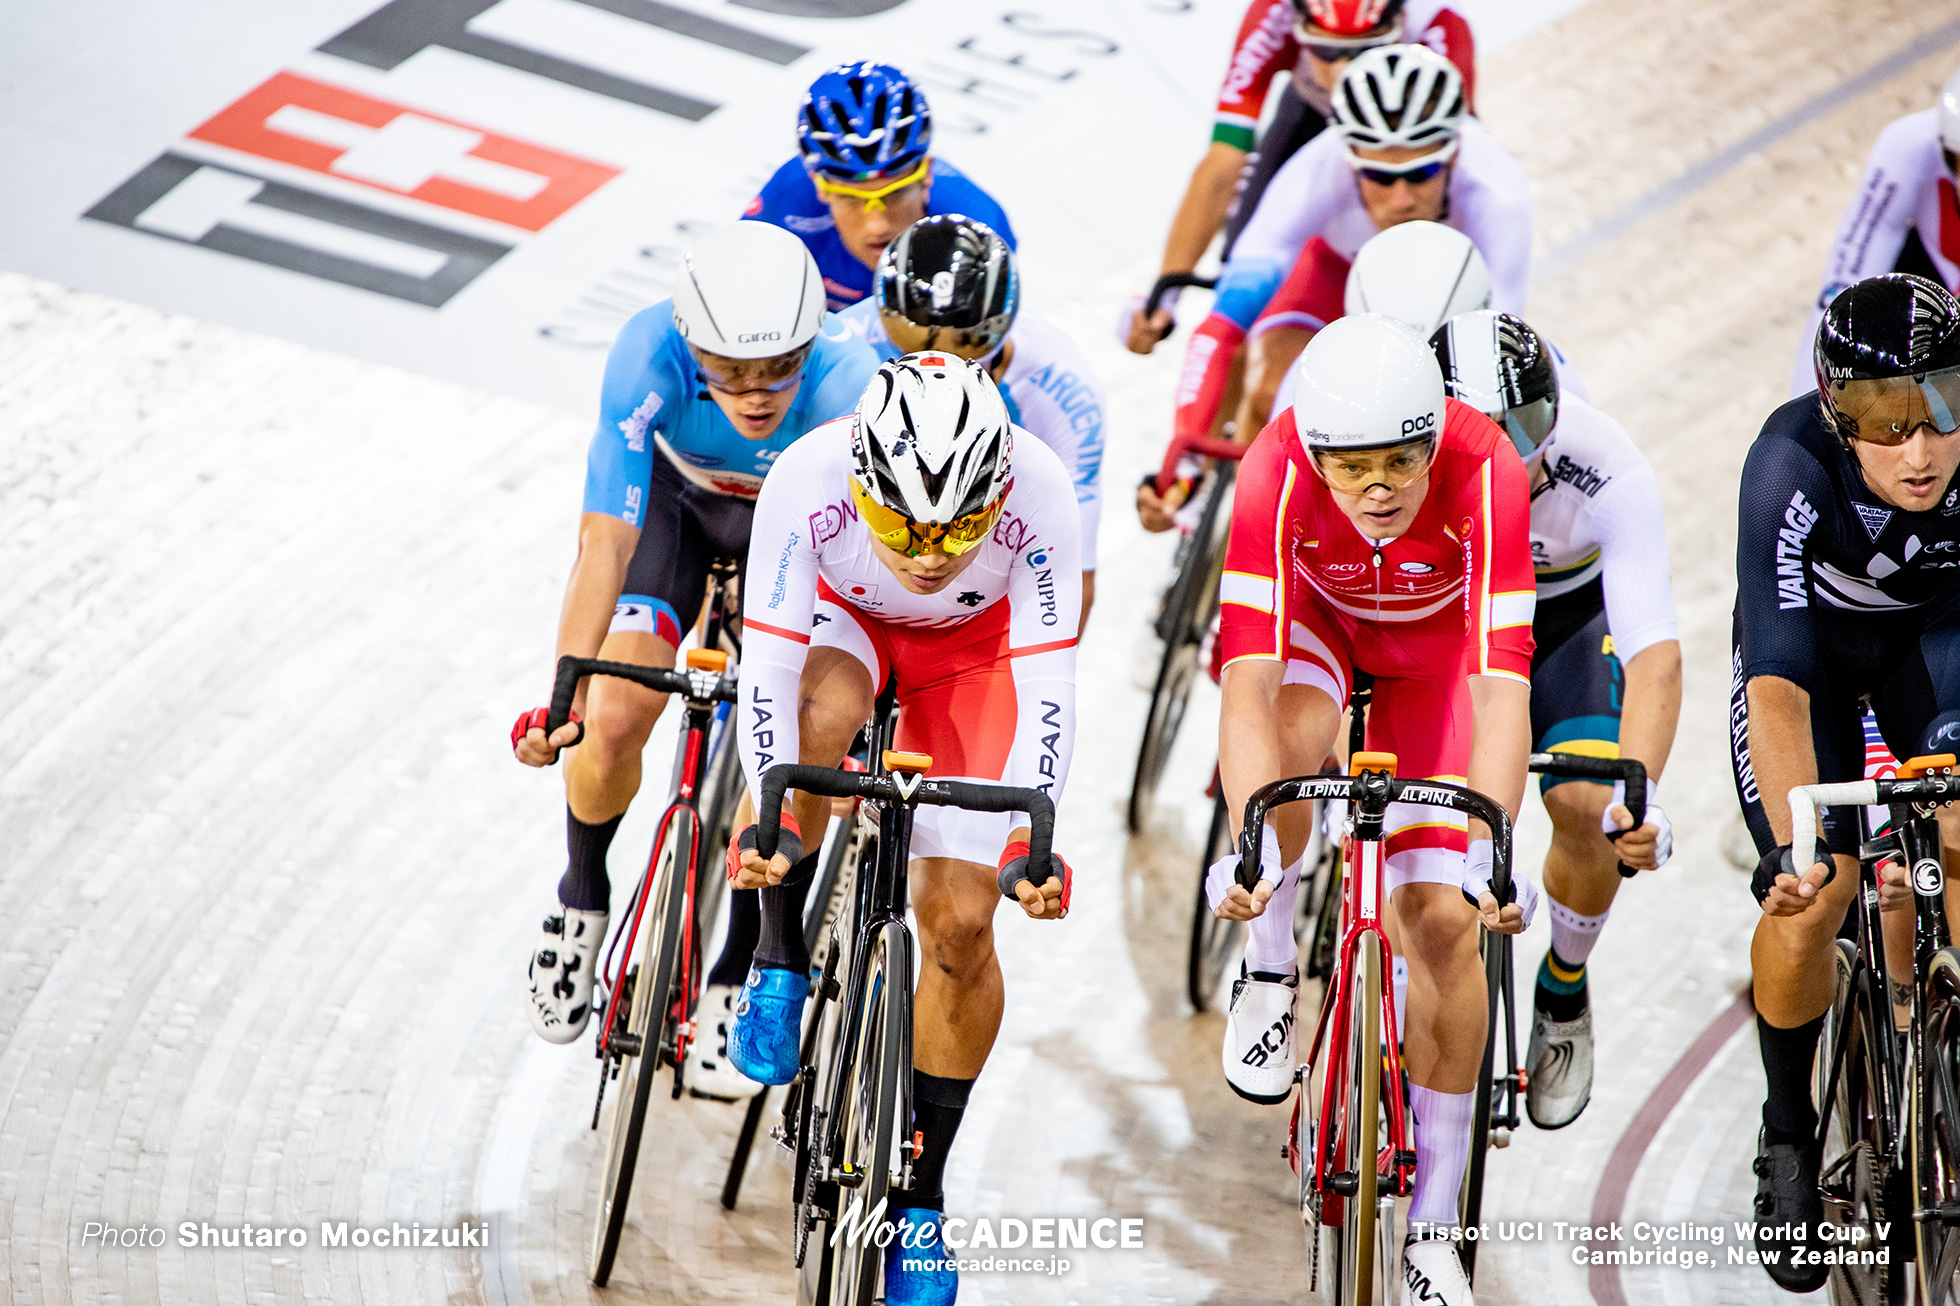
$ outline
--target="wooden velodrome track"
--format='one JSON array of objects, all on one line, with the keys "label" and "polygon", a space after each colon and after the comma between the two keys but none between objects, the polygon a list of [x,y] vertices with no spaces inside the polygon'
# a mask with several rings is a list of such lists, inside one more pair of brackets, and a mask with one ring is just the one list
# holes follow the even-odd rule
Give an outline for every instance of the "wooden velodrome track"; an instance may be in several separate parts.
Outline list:
[{"label": "wooden velodrome track", "polygon": [[[660,1103],[613,1288],[595,1294],[582,1273],[598,1164],[587,1050],[539,1044],[521,1016],[516,977],[562,856],[559,782],[514,767],[503,744],[509,717],[538,698],[569,547],[587,424],[397,372],[8,275],[0,277],[0,696],[12,725],[0,743],[0,1278],[14,1302],[777,1302],[790,1295],[786,1170],[759,1153],[739,1212],[714,1202],[739,1110],[705,1102]],[[1829,236],[1881,126],[1925,105],[1960,58],[1960,4],[1875,0],[1599,0],[1484,60],[1480,96],[1486,120],[1534,179],[1541,265],[1529,317],[1577,358],[1599,405],[1629,425],[1666,489],[1688,679],[1681,735],[1663,792],[1679,838],[1672,867],[1626,892],[1593,962],[1599,1069],[1592,1107],[1566,1132],[1522,1135],[1491,1161],[1492,1220],[1712,1222],[1748,1218],[1759,1070],[1737,1006],[1754,908],[1724,851],[1736,831],[1724,749],[1735,480],[1750,435],[1779,399]],[[1115,307],[1148,268],[1050,309],[1093,353],[1115,398],[1099,606],[1083,650],[1082,737],[1063,827],[1082,880],[1066,927],[1001,920],[1009,1017],[952,1159],[950,1202],[962,1214],[1142,1217],[1143,1250],[1080,1253],[1067,1276],[969,1274],[963,1303],[1292,1302],[1304,1295],[1304,1245],[1283,1160],[1284,1112],[1238,1102],[1218,1072],[1219,1018],[1192,1016],[1181,994],[1182,958],[1210,758],[1202,694],[1150,838],[1126,842],[1119,812],[1145,700],[1129,670],[1169,546],[1143,535],[1122,500],[1159,451],[1178,349],[1134,359],[1108,339]],[[1757,1269],[1587,1271],[1551,1241],[1491,1244],[1479,1268],[1481,1301],[1769,1302],[1780,1296]],[[488,1250],[186,1249],[180,1221],[303,1227],[338,1222],[489,1226]],[[85,1242],[89,1223],[167,1230],[163,1248]],[[621,833],[616,880],[651,836],[646,803]],[[1542,922],[1519,950],[1526,976],[1545,943]]]}]

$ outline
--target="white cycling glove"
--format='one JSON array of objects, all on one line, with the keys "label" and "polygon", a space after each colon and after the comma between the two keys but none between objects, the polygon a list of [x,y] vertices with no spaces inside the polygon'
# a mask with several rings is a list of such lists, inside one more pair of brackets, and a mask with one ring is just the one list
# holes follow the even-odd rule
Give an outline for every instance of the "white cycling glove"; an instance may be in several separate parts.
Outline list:
[{"label": "white cycling glove", "polygon": [[[1214,912],[1225,898],[1231,885],[1235,882],[1243,859],[1235,847],[1212,865],[1207,872],[1206,889],[1209,906]],[[1277,886],[1283,877],[1284,869],[1278,838],[1273,825],[1269,823],[1264,825],[1261,844],[1260,878]]]},{"label": "white cycling glove", "polygon": [[[1461,889],[1474,906],[1483,894],[1490,893],[1494,853],[1492,841],[1486,838],[1470,841]],[[1522,909],[1523,923],[1528,928],[1534,917],[1540,891],[1529,876],[1514,864],[1511,874],[1512,899]]]},{"label": "white cycling glove", "polygon": [[[1655,798],[1657,783],[1650,778],[1646,782],[1647,802],[1643,823],[1655,825],[1658,829],[1656,869],[1665,866],[1671,855],[1672,841],[1671,823]],[[1612,797],[1601,819],[1602,832],[1610,838],[1623,832],[1609,814],[1614,807],[1625,806],[1625,781],[1615,783]]]},{"label": "white cycling glove", "polygon": [[[1127,349],[1135,320],[1142,312],[1147,303],[1147,296],[1139,295],[1128,299],[1120,310],[1116,328],[1116,336],[1119,343]],[[1174,321],[1177,302],[1181,288],[1170,288],[1159,298],[1159,310],[1170,313]]]}]

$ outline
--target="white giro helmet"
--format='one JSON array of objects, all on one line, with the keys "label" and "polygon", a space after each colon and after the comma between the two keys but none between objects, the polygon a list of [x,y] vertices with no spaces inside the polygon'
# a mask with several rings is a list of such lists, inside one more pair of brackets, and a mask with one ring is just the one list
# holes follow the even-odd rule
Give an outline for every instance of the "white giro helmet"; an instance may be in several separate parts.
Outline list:
[{"label": "white giro helmet", "polygon": [[1008,485],[1013,436],[1007,409],[993,379],[982,365],[948,354],[923,351],[883,363],[859,401],[852,442],[856,487],[865,499],[916,524],[942,527],[998,507]]},{"label": "white giro helmet", "polygon": [[1467,109],[1461,75],[1449,60],[1422,45],[1400,44],[1370,49],[1350,62],[1331,93],[1336,123],[1349,149],[1416,148],[1443,146],[1454,142]]},{"label": "white giro helmet", "polygon": [[767,359],[796,350],[815,338],[827,307],[821,274],[801,239],[783,229],[761,221],[738,221],[708,233],[685,253],[672,298],[674,324],[688,343],[701,350],[730,359]]},{"label": "white giro helmet", "polygon": [[1455,315],[1488,307],[1492,289],[1488,267],[1469,236],[1436,222],[1412,221],[1393,226],[1368,240],[1357,253],[1345,282],[1344,307],[1348,315],[1375,313],[1396,318],[1426,337]]},{"label": "white giro helmet", "polygon": [[1440,434],[1446,413],[1443,376],[1426,342],[1402,322],[1377,314],[1341,317],[1318,333],[1302,352],[1297,367],[1293,409],[1297,431],[1310,456],[1315,450],[1354,450],[1384,447]]},{"label": "white giro helmet", "polygon": [[1938,123],[1940,140],[1946,150],[1960,153],[1960,71],[1956,71],[1947,80],[1942,88],[1939,101]]}]

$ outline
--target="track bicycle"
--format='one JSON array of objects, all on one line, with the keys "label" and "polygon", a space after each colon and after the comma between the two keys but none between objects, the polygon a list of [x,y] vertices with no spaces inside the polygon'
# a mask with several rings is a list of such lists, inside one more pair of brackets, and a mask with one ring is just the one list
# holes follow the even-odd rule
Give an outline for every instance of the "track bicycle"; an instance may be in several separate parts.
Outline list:
[{"label": "track bicycle", "polygon": [[[1048,879],[1055,810],[1047,796],[1033,789],[925,778],[933,759],[879,748],[866,774],[797,764],[773,767],[764,778],[757,822],[757,853],[766,860],[776,851],[784,791],[863,800],[858,819],[875,824],[875,845],[860,857],[850,910],[833,925],[838,935],[811,990],[818,1009],[805,1027],[801,1067],[790,1088],[793,1106],[778,1141],[794,1154],[794,1258],[799,1270],[799,1300],[811,1306],[869,1306],[882,1297],[883,1249],[873,1236],[886,1216],[891,1190],[907,1188],[920,1137],[911,1130],[913,945],[905,918],[913,811],[922,803],[991,812],[1025,811],[1030,817],[1029,879],[1038,886]],[[889,737],[888,712],[873,737],[881,746]],[[829,1230],[812,1249],[810,1239],[820,1225]]]},{"label": "track bicycle", "polygon": [[[1814,1073],[1822,1167],[1819,1184],[1828,1217],[1838,1228],[1831,1250],[1855,1253],[1829,1268],[1832,1300],[1855,1303],[1913,1300],[1933,1306],[1960,1301],[1960,951],[1950,946],[1937,808],[1960,799],[1953,754],[1910,758],[1892,778],[1792,788],[1792,868],[1809,868],[1826,854],[1816,841],[1817,808],[1848,805],[1888,807],[1890,831],[1859,845],[1859,884],[1848,921],[1850,937],[1837,940],[1834,992]],[[1879,918],[1879,868],[1888,861],[1905,865],[1913,888],[1912,969],[1908,1020],[1899,1028],[1888,986]]]},{"label": "track bicycle", "polygon": [[1419,803],[1463,812],[1487,823],[1493,840],[1492,892],[1499,902],[1510,901],[1511,820],[1500,804],[1470,789],[1445,782],[1397,779],[1394,754],[1358,751],[1349,757],[1349,775],[1296,777],[1263,786],[1248,799],[1241,833],[1239,882],[1250,891],[1258,882],[1262,831],[1270,809],[1293,801],[1341,801],[1348,804],[1338,944],[1315,1030],[1295,1079],[1303,1089],[1296,1099],[1286,1152],[1299,1177],[1302,1218],[1309,1231],[1309,1292],[1337,1306],[1377,1306],[1395,1294],[1400,1247],[1394,1233],[1395,1199],[1412,1193],[1416,1156],[1410,1131],[1390,973],[1393,955],[1382,921],[1386,865],[1384,815],[1391,802]]},{"label": "track bicycle", "polygon": [[566,722],[579,681],[590,674],[611,676],[681,697],[685,710],[680,772],[674,797],[660,820],[653,853],[595,977],[596,1054],[602,1069],[592,1128],[599,1127],[608,1082],[618,1083],[608,1137],[607,1163],[592,1240],[589,1268],[592,1281],[602,1287],[609,1278],[623,1228],[653,1083],[662,1064],[674,1067],[673,1096],[679,1095],[702,971],[700,937],[714,920],[703,911],[698,889],[715,846],[704,840],[704,829],[717,818],[703,811],[701,782],[708,770],[717,704],[735,702],[736,688],[725,651],[693,648],[686,653],[684,670],[569,657],[560,658],[550,707],[548,733]]}]

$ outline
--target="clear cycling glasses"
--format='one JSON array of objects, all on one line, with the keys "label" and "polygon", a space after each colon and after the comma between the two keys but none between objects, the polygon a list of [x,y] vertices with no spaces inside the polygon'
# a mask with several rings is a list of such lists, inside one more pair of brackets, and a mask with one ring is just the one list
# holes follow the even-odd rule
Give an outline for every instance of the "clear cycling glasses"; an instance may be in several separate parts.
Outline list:
[{"label": "clear cycling glasses", "polygon": [[924,183],[930,164],[930,157],[922,159],[912,171],[894,180],[869,188],[845,184],[818,174],[813,174],[813,181],[820,194],[845,198],[859,202],[868,213],[886,209],[888,198],[904,189]]},{"label": "clear cycling glasses", "polygon": [[1433,436],[1391,446],[1368,449],[1349,450],[1316,448],[1312,450],[1314,465],[1325,482],[1337,492],[1360,495],[1379,484],[1392,492],[1399,490],[1428,474],[1437,444]]},{"label": "clear cycling glasses", "polygon": [[696,379],[707,388],[732,397],[758,393],[778,394],[798,384],[813,347],[812,342],[787,353],[762,359],[729,359],[689,346],[695,365]]},{"label": "clear cycling glasses", "polygon": [[1007,495],[1005,488],[989,506],[944,525],[915,523],[901,513],[875,502],[854,477],[850,480],[852,496],[861,516],[874,538],[887,547],[908,557],[916,557],[937,548],[950,556],[959,556],[984,542],[999,521]]},{"label": "clear cycling glasses", "polygon": [[1886,379],[1858,379],[1830,383],[1825,392],[1825,400],[1839,432],[1846,437],[1884,446],[1905,444],[1922,426],[1942,436],[1960,430],[1960,367],[1944,370]]}]

